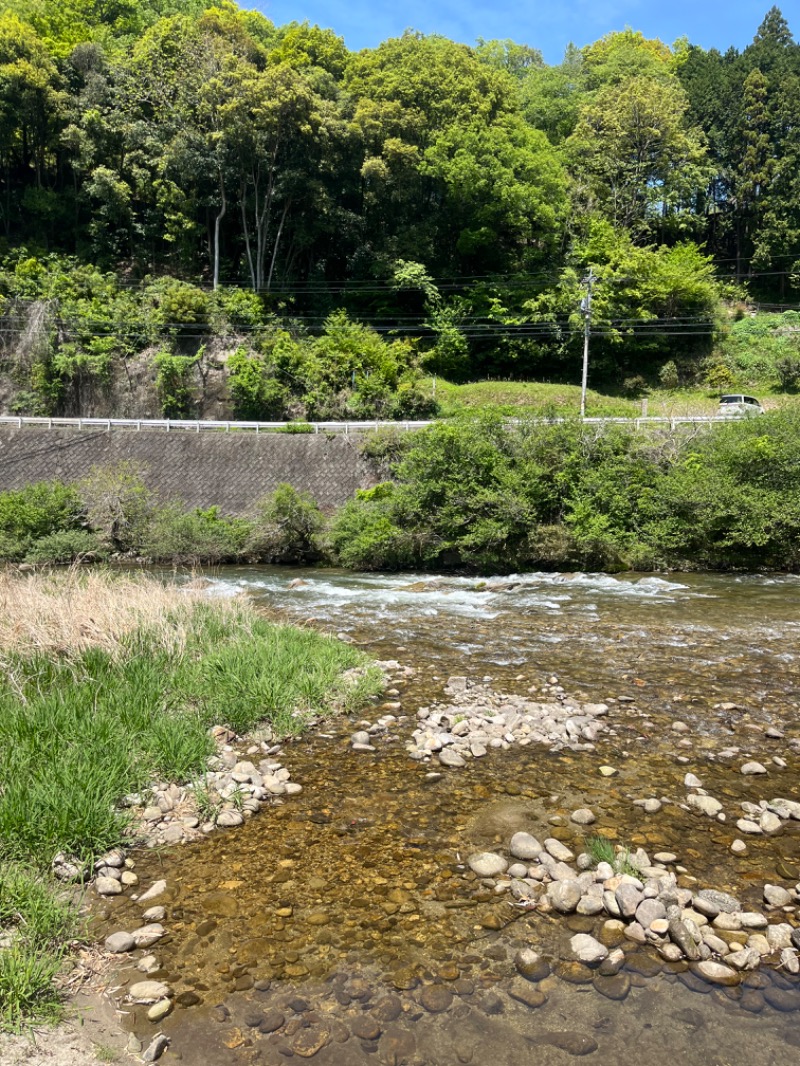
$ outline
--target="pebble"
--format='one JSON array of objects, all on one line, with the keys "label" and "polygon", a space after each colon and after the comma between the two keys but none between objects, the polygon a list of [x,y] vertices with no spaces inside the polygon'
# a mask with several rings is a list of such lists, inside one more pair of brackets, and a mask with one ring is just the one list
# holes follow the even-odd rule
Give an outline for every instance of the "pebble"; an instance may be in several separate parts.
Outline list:
[{"label": "pebble", "polygon": [[98,876],[95,880],[95,889],[98,894],[103,896],[121,894],[123,890],[121,883],[116,879],[110,876]]},{"label": "pebble", "polygon": [[571,821],[579,825],[588,825],[592,824],[597,820],[595,815],[589,808],[582,808],[571,813]]},{"label": "pebble", "polygon": [[739,985],[739,976],[735,970],[721,963],[709,959],[695,963],[692,967],[692,971],[710,983],[726,986]]},{"label": "pebble", "polygon": [[793,896],[789,891],[779,886],[767,884],[764,888],[764,898],[766,903],[773,907],[781,907],[786,906],[793,902]]},{"label": "pebble", "polygon": [[430,1013],[438,1014],[444,1012],[451,1006],[453,998],[452,993],[443,985],[430,984],[424,987],[420,994],[420,1004]]},{"label": "pebble", "polygon": [[767,773],[767,769],[760,763],[753,761],[744,764],[741,768],[741,773],[744,775],[762,775]]},{"label": "pebble", "polygon": [[146,902],[159,896],[166,890],[167,884],[165,880],[158,880],[145,892],[139,896],[138,901],[140,903]]},{"label": "pebble", "polygon": [[157,1022],[161,1020],[171,1013],[172,1009],[172,1002],[166,998],[157,1002],[150,1007],[147,1012],[148,1019],[152,1022]]}]

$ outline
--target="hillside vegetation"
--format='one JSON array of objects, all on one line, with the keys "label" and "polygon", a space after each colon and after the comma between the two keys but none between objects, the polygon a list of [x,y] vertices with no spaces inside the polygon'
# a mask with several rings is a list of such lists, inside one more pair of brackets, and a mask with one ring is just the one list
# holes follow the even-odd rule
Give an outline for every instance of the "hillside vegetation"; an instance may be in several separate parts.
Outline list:
[{"label": "hillside vegetation", "polygon": [[[473,47],[410,31],[364,52],[350,53],[334,30],[296,23],[281,26],[228,0],[115,0],[8,0],[0,5],[0,408],[16,413],[264,418],[417,417],[453,409],[453,385],[485,380],[575,384],[580,378],[587,272],[593,271],[591,369],[594,411],[629,410],[628,401],[688,389],[687,403],[733,388],[786,393],[800,380],[800,330],[796,311],[800,281],[800,49],[778,8],[768,11],[748,48],[706,51],[682,40],[672,46],[630,30],[614,33],[547,66],[533,42],[480,41]],[[760,300],[774,310],[751,317]]]}]

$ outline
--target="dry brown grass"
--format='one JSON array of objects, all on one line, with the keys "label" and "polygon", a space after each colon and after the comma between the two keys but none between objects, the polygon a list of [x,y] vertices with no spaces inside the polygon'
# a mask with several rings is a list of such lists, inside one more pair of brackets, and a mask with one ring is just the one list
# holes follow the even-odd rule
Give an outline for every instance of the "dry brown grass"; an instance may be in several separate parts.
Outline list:
[{"label": "dry brown grass", "polygon": [[[21,573],[10,570],[0,573],[0,657],[9,654],[29,655],[40,652],[69,656],[77,655],[91,647],[101,648],[113,655],[120,651],[125,637],[136,630],[147,629],[155,646],[175,651],[184,646],[192,615],[200,604],[209,602],[200,582],[182,586],[168,585],[147,574],[124,575],[94,570],[75,569],[61,572]],[[245,602],[237,600],[213,600],[216,609],[236,617],[241,624],[246,624],[252,612]]]}]

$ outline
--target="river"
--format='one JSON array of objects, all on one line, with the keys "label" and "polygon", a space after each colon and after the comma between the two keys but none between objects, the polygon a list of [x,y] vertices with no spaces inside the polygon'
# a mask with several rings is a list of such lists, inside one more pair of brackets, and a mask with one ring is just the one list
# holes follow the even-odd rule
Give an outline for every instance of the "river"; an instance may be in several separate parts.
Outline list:
[{"label": "river", "polygon": [[[784,576],[538,574],[489,579],[233,567],[207,575],[214,596],[246,591],[276,615],[341,635],[380,660],[397,660],[390,699],[399,720],[373,753],[353,753],[348,738],[361,720],[326,723],[312,736],[286,746],[282,758],[304,791],[235,829],[165,853],[136,857],[140,878],[166,877],[169,937],[157,947],[162,976],[185,1002],[160,1024],[185,1064],[280,1063],[292,1058],[339,1066],[372,1062],[429,1066],[571,1062],[574,1058],[731,1066],[796,1062],[800,1041],[798,980],[764,967],[736,988],[716,988],[628,941],[623,981],[604,992],[571,962],[569,939],[575,932],[599,932],[602,920],[523,912],[477,884],[464,862],[473,851],[502,849],[519,828],[560,839],[579,852],[586,831],[570,822],[570,811],[587,806],[598,816],[593,831],[650,853],[674,852],[683,885],[731,890],[749,910],[761,908],[764,882],[791,888],[800,880],[800,823],[788,823],[775,835],[749,838],[743,856],[730,852],[742,804],[780,796],[800,801],[798,736],[799,578]],[[590,752],[511,747],[431,778],[439,764],[412,762],[404,746],[420,708],[440,699],[451,674],[482,680],[499,693],[556,692],[609,705],[608,728]],[[534,947],[549,964],[530,1006],[508,994],[520,984],[512,960],[523,947]],[[725,807],[725,823],[686,810],[685,773],[694,772]],[[139,913],[133,901],[111,903],[98,929],[128,927]],[[153,1029],[136,1007],[128,1023],[145,1042]],[[762,761],[769,773],[757,779],[740,774],[747,759]],[[662,811],[647,816],[635,800],[659,797]]]}]

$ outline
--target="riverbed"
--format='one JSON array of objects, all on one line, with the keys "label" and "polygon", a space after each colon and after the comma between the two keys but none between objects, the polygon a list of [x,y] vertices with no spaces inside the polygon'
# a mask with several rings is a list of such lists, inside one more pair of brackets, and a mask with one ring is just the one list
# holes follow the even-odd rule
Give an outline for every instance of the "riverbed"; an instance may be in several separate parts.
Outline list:
[{"label": "riverbed", "polygon": [[[788,576],[538,574],[489,579],[237,567],[207,575],[210,595],[251,594],[274,615],[341,635],[389,665],[389,694],[364,719],[328,723],[302,741],[286,745],[281,757],[304,791],[269,808],[236,830],[215,833],[202,842],[135,858],[141,883],[165,877],[168,936],[157,946],[158,976],[175,989],[177,1006],[159,1027],[172,1040],[163,1062],[267,1064],[306,1058],[318,1063],[473,1063],[570,1062],[576,1057],[714,1064],[791,1062],[797,1058],[800,990],[791,975],[764,967],[735,988],[714,988],[678,964],[668,965],[649,948],[625,942],[626,963],[616,998],[571,963],[570,938],[575,932],[598,932],[602,922],[523,911],[476,880],[465,861],[474,851],[503,850],[518,829],[561,840],[578,852],[588,831],[569,820],[576,808],[590,808],[598,818],[590,831],[649,853],[672,852],[683,884],[733,891],[751,909],[762,907],[765,882],[791,888],[800,880],[800,821],[747,840],[744,854],[731,853],[742,805],[780,796],[798,801],[798,652],[800,579]],[[498,748],[456,770],[409,758],[407,743],[421,709],[443,699],[451,676],[466,677],[507,696],[566,697],[608,704],[607,727],[589,751],[544,745]],[[685,776],[691,771],[724,806],[725,822],[688,810]],[[527,1003],[512,960],[524,947],[535,948],[548,963]],[[106,904],[97,931],[131,925],[142,911],[130,897]],[[349,736],[388,713],[396,720],[374,734],[374,752],[353,751]],[[126,1021],[144,1043],[154,1031],[142,1008],[131,1007]],[[756,778],[740,773],[750,759],[768,771]],[[142,976],[130,966],[119,972],[120,985]],[[658,797],[662,809],[647,815],[640,803]]]}]

